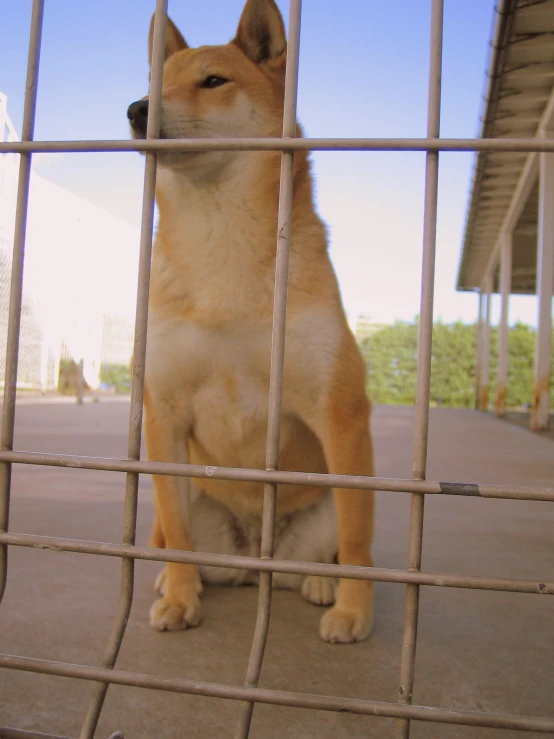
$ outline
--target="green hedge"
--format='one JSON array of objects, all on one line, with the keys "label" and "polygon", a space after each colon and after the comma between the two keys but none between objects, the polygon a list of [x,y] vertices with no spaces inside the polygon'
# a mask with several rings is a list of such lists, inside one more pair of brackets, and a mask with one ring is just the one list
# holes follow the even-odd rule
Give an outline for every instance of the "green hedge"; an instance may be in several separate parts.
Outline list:
[{"label": "green hedge", "polygon": [[[413,404],[415,399],[418,323],[397,322],[373,335],[362,343],[361,347],[368,366],[368,389],[371,397],[376,403],[393,404]],[[476,347],[476,326],[461,323],[445,324],[439,322],[434,325],[431,367],[431,403],[455,407],[473,407],[475,399]],[[523,324],[517,324],[509,330],[508,380],[505,406],[515,408],[532,403],[535,330]],[[498,328],[491,328],[491,352],[489,398],[494,399],[495,395],[498,352]],[[554,362],[550,386],[554,386]]]}]

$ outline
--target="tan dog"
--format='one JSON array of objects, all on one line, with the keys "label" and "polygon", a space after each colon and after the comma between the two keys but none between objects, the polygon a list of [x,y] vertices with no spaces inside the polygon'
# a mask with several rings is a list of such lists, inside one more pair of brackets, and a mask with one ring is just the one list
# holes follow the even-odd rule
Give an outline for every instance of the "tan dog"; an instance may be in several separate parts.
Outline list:
[{"label": "tan dog", "polygon": [[[145,396],[146,442],[150,460],[264,469],[273,306],[280,163],[280,152],[160,153],[156,194],[160,218],[153,254]],[[346,321],[335,276],[328,255],[325,228],[314,209],[309,159],[305,153],[294,155],[294,189],[280,459],[280,469],[371,476],[373,469],[364,363]],[[228,45],[190,49],[173,23],[168,21],[162,100],[161,133],[162,138],[219,137],[277,137],[282,134],[286,44],[283,20],[273,0],[247,0],[235,38]],[[189,505],[185,505],[187,480],[155,475],[155,522],[151,543],[155,547],[259,555],[263,485],[210,479],[191,481]],[[278,491],[275,557],[332,563],[336,555],[343,564],[371,566],[370,547],[373,528],[373,492],[280,485]],[[156,585],[163,596],[153,604],[150,616],[153,628],[174,630],[199,624],[201,576],[204,581],[238,583],[251,581],[253,575],[240,571],[168,563]],[[331,643],[366,639],[372,621],[372,584],[367,581],[341,579],[338,588],[329,578],[305,577],[301,589],[311,602],[335,605],[322,616],[320,636]],[[145,137],[148,99],[130,105],[128,113],[134,137]],[[299,587],[301,578],[275,574],[277,586]]]}]

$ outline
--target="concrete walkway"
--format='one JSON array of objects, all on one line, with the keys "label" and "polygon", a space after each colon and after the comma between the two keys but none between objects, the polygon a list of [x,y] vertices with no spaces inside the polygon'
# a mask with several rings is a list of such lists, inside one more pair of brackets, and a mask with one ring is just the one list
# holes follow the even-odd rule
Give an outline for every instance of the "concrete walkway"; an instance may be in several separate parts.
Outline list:
[{"label": "concrete walkway", "polygon": [[[450,708],[554,717],[554,597],[435,588],[422,588],[414,702]],[[11,547],[7,590],[0,612],[0,651],[32,657],[99,665],[118,603],[120,563],[117,559]],[[322,643],[316,633],[321,610],[302,601],[298,593],[276,592],[261,686],[395,702],[399,671],[405,592],[404,585],[376,584],[376,622],[372,639],[360,645],[333,646]],[[426,503],[423,569],[430,571],[554,580],[554,503],[428,497]],[[152,585],[159,566],[138,561],[134,605],[117,667],[160,675],[242,684],[244,677],[256,611],[256,589],[209,588],[204,597],[204,622],[199,629],[173,634],[153,633],[146,617],[154,595]],[[429,479],[552,486],[554,478],[554,442],[481,413],[438,409],[431,412]],[[17,466],[14,470],[10,529],[19,532],[117,542],[121,536],[124,476],[118,473]],[[118,729],[129,739],[216,739],[233,736],[238,705],[234,702],[111,686],[96,736],[105,739]],[[125,456],[128,403],[103,403],[80,406],[54,403],[20,405],[17,415],[16,449],[102,456]],[[77,737],[92,684],[79,681],[0,669],[0,725]],[[385,739],[394,736],[394,720],[267,706],[255,707],[251,738]],[[377,407],[373,421],[378,475],[409,478],[411,471],[413,411],[408,408]],[[375,561],[381,567],[406,568],[410,496],[400,493],[379,494]],[[545,735],[414,722],[411,737],[417,739],[487,739]],[[137,543],[146,544],[152,515],[150,478],[141,481]]]}]

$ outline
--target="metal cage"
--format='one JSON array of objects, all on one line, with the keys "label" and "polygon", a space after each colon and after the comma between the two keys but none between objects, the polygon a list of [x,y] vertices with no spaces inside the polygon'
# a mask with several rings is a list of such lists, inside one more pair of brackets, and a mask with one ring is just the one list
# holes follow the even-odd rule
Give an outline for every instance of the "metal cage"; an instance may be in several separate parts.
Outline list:
[{"label": "metal cage", "polygon": [[[0,595],[4,593],[8,572],[8,546],[21,546],[122,558],[120,603],[101,666],[79,665],[0,654],[0,667],[92,681],[93,687],[79,738],[93,739],[109,684],[115,684],[238,700],[242,705],[235,738],[248,738],[253,708],[256,702],[395,718],[398,737],[409,737],[411,720],[549,733],[554,731],[554,718],[455,710],[412,704],[420,586],[434,586],[553,595],[554,584],[547,581],[464,576],[421,571],[425,495],[446,495],[548,501],[554,501],[554,489],[426,481],[439,151],[493,151],[554,152],[554,140],[536,139],[441,139],[439,134],[441,83],[443,0],[432,0],[427,138],[419,139],[295,139],[301,0],[291,0],[283,136],[276,139],[158,140],[167,0],[157,0],[147,139],[139,141],[33,141],[44,0],[33,0],[22,141],[0,143],[0,151],[21,154],[13,258],[0,460]],[[302,150],[426,151],[423,256],[412,479],[369,478],[281,471],[277,469],[283,367],[294,152]],[[144,369],[157,151],[172,150],[273,150],[282,152],[271,373],[266,470],[206,467],[140,461]],[[133,371],[127,459],[114,459],[24,452],[13,449],[26,221],[31,159],[34,152],[76,152],[81,151],[141,151],[146,153]],[[258,688],[270,618],[272,572],[312,574],[406,584],[405,617],[397,704]],[[142,674],[114,669],[133,599],[134,559],[190,563],[259,570],[260,578],[257,619],[244,684],[235,686]],[[288,482],[386,491],[411,495],[408,569],[400,570],[282,561],[273,558],[276,486]],[[146,548],[134,545],[139,474],[173,475],[259,481],[265,483],[261,558],[254,558]],[[118,471],[126,473],[123,534],[121,544],[19,534],[8,530],[11,472],[13,463]],[[59,739],[63,737],[1,727],[0,736]]]}]

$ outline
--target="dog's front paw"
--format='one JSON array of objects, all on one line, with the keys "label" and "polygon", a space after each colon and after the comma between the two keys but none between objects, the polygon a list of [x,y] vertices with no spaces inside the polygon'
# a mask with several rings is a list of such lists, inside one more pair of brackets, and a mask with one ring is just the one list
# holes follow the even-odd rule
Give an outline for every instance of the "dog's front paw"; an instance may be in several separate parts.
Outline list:
[{"label": "dog's front paw", "polygon": [[335,597],[337,582],[335,578],[308,575],[303,579],[301,590],[302,595],[307,601],[316,605],[332,605],[335,601]]},{"label": "dog's front paw", "polygon": [[319,632],[322,639],[330,643],[348,643],[364,640],[368,638],[371,628],[372,619],[371,614],[367,609],[357,610],[346,610],[336,605],[324,614],[320,622],[320,628]]},{"label": "dog's front paw", "polygon": [[169,599],[165,596],[154,602],[150,610],[150,623],[153,628],[158,631],[175,631],[197,626],[201,620],[201,604],[199,596],[195,589],[192,588],[187,591],[185,596],[178,599]]},{"label": "dog's front paw", "polygon": [[150,623],[153,628],[159,631],[174,631],[196,626],[201,622],[201,611],[200,594],[202,590],[202,584],[196,568],[182,570],[180,566],[169,573],[167,564],[156,580],[156,587],[163,596],[152,604],[150,611]]}]

